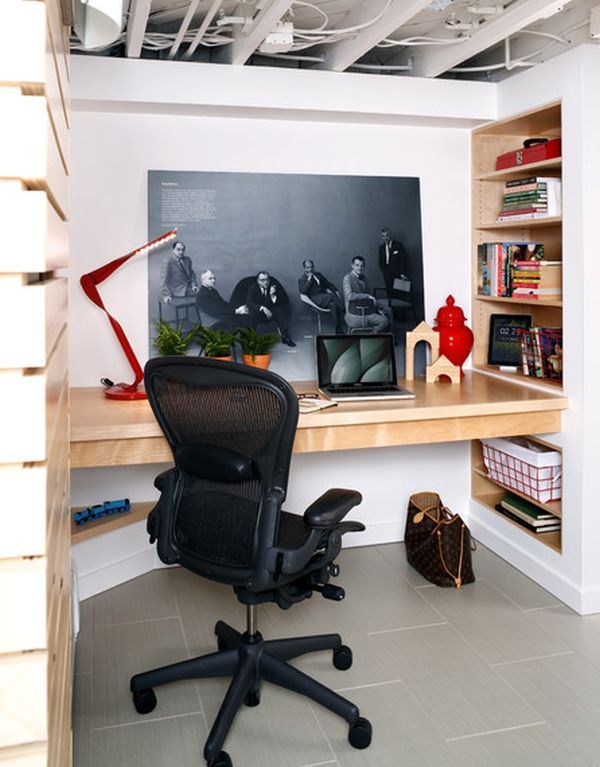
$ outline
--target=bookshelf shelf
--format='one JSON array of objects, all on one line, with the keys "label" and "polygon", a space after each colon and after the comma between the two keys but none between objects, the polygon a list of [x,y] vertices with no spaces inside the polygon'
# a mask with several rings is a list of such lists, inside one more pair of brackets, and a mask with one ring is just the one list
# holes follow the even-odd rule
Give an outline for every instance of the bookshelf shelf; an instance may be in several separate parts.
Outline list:
[{"label": "bookshelf shelf", "polygon": [[[534,533],[495,510],[495,505],[508,493],[523,499],[537,507],[562,519],[562,501],[555,501],[543,503],[535,500],[489,477],[486,472],[483,464],[481,444],[478,440],[472,442],[472,498],[487,510],[521,532],[561,554],[562,548],[561,531],[553,531],[545,533]],[[528,436],[529,439],[559,450],[555,445]]]},{"label": "bookshelf shelf", "polygon": [[479,231],[489,230],[526,229],[532,228],[537,229],[543,227],[562,225],[562,217],[547,217],[536,219],[524,219],[516,221],[498,222],[492,222],[481,224],[475,228]]},{"label": "bookshelf shelf", "polygon": [[535,174],[540,171],[560,171],[562,168],[562,158],[558,157],[534,163],[530,163],[524,166],[518,166],[476,175],[474,178],[481,181],[502,181],[520,178],[527,178]]},{"label": "bookshelf shelf", "polygon": [[518,298],[494,296],[485,296],[477,295],[474,300],[495,303],[503,303],[517,306],[521,305],[532,306],[540,306],[547,307],[562,308],[562,300],[534,299]]},{"label": "bookshelf shelf", "polygon": [[474,364],[473,369],[492,374],[515,383],[521,383],[527,385],[533,385],[555,393],[560,393],[562,390],[562,384],[558,382],[523,375],[520,371],[514,372],[508,372],[502,371],[496,366],[490,366],[486,364]]},{"label": "bookshelf shelf", "polygon": [[[478,274],[478,246],[485,243],[538,242],[544,244],[544,258],[562,262],[562,216],[548,216],[543,218],[498,222],[497,218],[501,209],[507,182],[517,181],[536,176],[562,177],[563,157],[495,171],[496,158],[500,155],[518,149],[526,139],[537,137],[552,139],[562,136],[561,102],[555,103],[476,128],[472,134],[472,324],[474,334],[473,369],[523,385],[532,386],[556,393],[562,392],[562,383],[523,375],[520,369],[514,373],[502,371],[496,366],[487,365],[490,318],[492,314],[526,314],[531,316],[532,326],[558,328],[563,326],[563,296],[555,296],[547,300],[481,295]],[[561,531],[536,534],[503,516],[493,508],[508,491],[516,496],[520,494],[488,478],[483,465],[480,442],[475,441],[472,450],[472,497],[483,507],[526,535],[561,553]],[[535,504],[561,517],[561,506],[560,502],[549,504]]]}]

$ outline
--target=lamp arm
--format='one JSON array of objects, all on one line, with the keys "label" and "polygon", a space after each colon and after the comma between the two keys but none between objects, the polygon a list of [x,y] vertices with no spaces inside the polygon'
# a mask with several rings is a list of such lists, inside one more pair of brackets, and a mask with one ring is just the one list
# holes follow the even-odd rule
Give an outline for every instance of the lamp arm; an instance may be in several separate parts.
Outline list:
[{"label": "lamp arm", "polygon": [[136,392],[143,378],[143,370],[129,342],[121,325],[110,313],[106,308],[96,287],[110,276],[126,262],[134,256],[141,253],[147,254],[152,250],[162,245],[176,236],[177,231],[173,230],[155,239],[123,256],[119,257],[108,263],[80,277],[80,284],[87,297],[97,306],[105,312],[133,371],[135,378],[132,384],[120,383],[113,386],[125,392]]}]

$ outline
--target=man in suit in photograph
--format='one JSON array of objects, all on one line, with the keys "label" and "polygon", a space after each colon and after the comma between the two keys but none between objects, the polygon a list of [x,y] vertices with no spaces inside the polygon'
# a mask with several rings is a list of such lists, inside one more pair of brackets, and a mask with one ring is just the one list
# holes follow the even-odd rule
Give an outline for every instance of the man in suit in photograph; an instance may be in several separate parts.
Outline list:
[{"label": "man in suit in photograph", "polygon": [[393,296],[394,280],[398,279],[409,280],[405,273],[408,265],[408,256],[403,244],[399,241],[392,238],[390,229],[384,226],[381,230],[382,243],[379,247],[379,267],[383,275],[388,300],[390,303]]},{"label": "man in suit in photograph", "polygon": [[185,255],[186,245],[177,240],[173,245],[171,256],[163,262],[161,270],[161,297],[165,304],[171,303],[174,298],[181,298],[197,294],[199,290],[191,259]]},{"label": "man in suit in photograph", "polygon": [[342,322],[343,316],[343,306],[341,297],[337,289],[322,273],[315,271],[314,261],[307,259],[302,262],[304,272],[299,279],[298,284],[300,293],[307,296],[316,305],[329,311],[335,324],[335,332],[339,334],[345,333]]},{"label": "man in suit in photograph", "polygon": [[215,286],[216,280],[215,274],[212,270],[208,269],[200,274],[200,286],[196,301],[198,308],[201,312],[203,324],[208,324],[212,327],[223,328],[245,327],[249,325],[249,308],[245,305],[234,307],[222,297]]},{"label": "man in suit in photograph", "polygon": [[251,284],[248,290],[246,304],[250,312],[251,319],[254,324],[273,322],[277,324],[282,343],[292,347],[296,346],[289,333],[289,300],[281,287],[272,280],[268,272],[262,271],[256,276],[256,281]]},{"label": "man in suit in photograph", "polygon": [[343,290],[345,306],[345,321],[350,329],[359,328],[371,328],[376,332],[384,332],[390,330],[392,326],[392,314],[390,308],[383,305],[375,299],[367,276],[364,257],[357,255],[351,260],[352,271],[343,277]]}]

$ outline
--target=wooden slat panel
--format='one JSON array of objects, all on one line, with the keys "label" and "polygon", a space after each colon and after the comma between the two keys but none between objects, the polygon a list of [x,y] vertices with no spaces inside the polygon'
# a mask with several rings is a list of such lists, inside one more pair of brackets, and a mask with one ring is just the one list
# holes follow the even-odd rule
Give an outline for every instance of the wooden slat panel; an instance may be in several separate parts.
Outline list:
[{"label": "wooden slat panel", "polygon": [[49,447],[48,462],[7,465],[0,466],[0,480],[6,512],[3,516],[3,533],[0,537],[0,558],[13,558],[27,556],[42,556],[53,542],[54,529],[60,525],[54,522],[56,516],[66,517],[66,525],[70,524],[70,512],[67,508],[69,489],[68,452],[68,390],[65,383],[58,408],[57,427],[54,438]]},{"label": "wooden slat panel", "polygon": [[0,347],[0,368],[45,367],[54,346],[67,321],[67,278],[56,278],[30,284],[18,284],[15,278],[0,276],[0,328],[14,328],[13,332],[3,332],[3,341]]},{"label": "wooden slat panel", "polygon": [[10,438],[0,442],[0,463],[17,463],[45,461],[55,432],[58,407],[65,380],[67,367],[67,333],[63,332],[47,368],[30,371],[18,370],[0,371],[0,421],[3,425],[3,430]]},{"label": "wooden slat panel", "polygon": [[0,272],[9,273],[34,272],[46,272],[67,266],[69,250],[68,225],[60,218],[44,191],[29,191],[18,181],[0,181],[0,228],[3,238],[3,244],[0,250]]},{"label": "wooden slat panel", "polygon": [[47,735],[47,651],[37,651],[0,656],[0,690],[10,690],[10,695],[0,695],[0,748],[45,740]]},{"label": "wooden slat panel", "polygon": [[67,197],[68,193],[66,172],[48,113],[46,98],[39,96],[24,96],[18,88],[2,87],[0,91],[0,112],[11,115],[11,119],[0,121],[0,177],[22,179],[29,188],[43,190],[47,192],[62,218],[66,219],[68,206]]},{"label": "wooden slat panel", "polygon": [[47,562],[45,558],[0,560],[0,614],[2,618],[2,625],[0,629],[0,653],[11,653],[25,650],[44,649],[47,643],[46,604],[46,574]]},{"label": "wooden slat panel", "polygon": [[68,166],[68,142],[64,139],[69,126],[66,99],[68,95],[68,81],[65,72],[61,82],[58,61],[47,15],[46,5],[36,0],[4,0],[2,7],[2,22],[11,32],[0,48],[0,84],[20,85],[26,93],[36,95],[46,95],[52,119],[61,138],[61,144],[66,152],[65,159]]},{"label": "wooden slat panel", "polygon": [[0,749],[0,763],[1,767],[47,767],[47,757],[48,749],[46,743],[30,743],[23,745]]}]

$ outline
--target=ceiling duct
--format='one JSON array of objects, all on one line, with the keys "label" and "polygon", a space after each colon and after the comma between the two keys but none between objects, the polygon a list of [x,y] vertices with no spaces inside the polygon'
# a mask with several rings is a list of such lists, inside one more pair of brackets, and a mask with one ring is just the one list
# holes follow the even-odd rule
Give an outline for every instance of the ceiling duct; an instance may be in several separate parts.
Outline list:
[{"label": "ceiling duct", "polygon": [[126,0],[73,0],[74,31],[81,41],[84,48],[89,50],[109,45],[117,40],[123,28],[123,22]]}]

